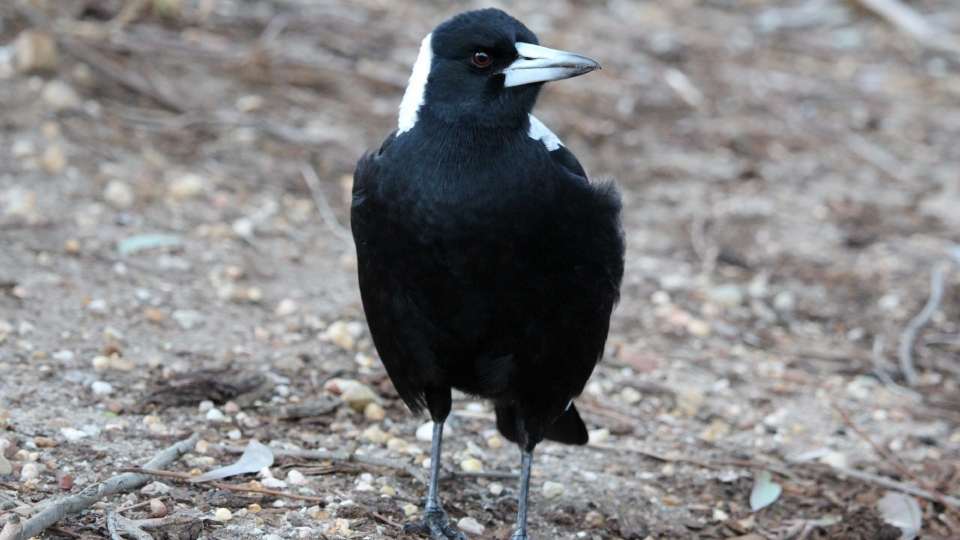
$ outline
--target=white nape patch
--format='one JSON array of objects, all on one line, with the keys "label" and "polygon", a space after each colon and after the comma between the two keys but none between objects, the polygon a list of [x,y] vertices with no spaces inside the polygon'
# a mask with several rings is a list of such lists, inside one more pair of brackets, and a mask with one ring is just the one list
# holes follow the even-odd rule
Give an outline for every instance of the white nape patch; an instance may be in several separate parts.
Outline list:
[{"label": "white nape patch", "polygon": [[413,128],[418,120],[418,112],[425,99],[425,90],[433,58],[432,43],[432,32],[424,38],[417,58],[414,64],[412,72],[399,109],[398,126],[398,135],[403,133]]},{"label": "white nape patch", "polygon": [[556,150],[563,145],[559,138],[548,128],[540,121],[531,114],[529,115],[530,123],[530,127],[528,132],[528,136],[536,140],[540,140],[550,152]]}]

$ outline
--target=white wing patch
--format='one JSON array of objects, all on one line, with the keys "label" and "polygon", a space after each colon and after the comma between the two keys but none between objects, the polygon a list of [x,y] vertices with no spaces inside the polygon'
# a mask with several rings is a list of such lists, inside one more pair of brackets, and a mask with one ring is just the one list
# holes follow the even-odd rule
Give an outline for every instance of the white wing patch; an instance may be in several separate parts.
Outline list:
[{"label": "white wing patch", "polygon": [[532,115],[529,115],[530,123],[530,127],[528,132],[528,136],[533,139],[541,141],[550,152],[556,150],[563,145],[559,138],[548,128],[540,121]]},{"label": "white wing patch", "polygon": [[418,120],[418,112],[425,99],[425,90],[433,58],[432,43],[432,32],[422,40],[420,51],[414,64],[412,72],[399,109],[398,126],[398,135],[403,133],[413,128]]}]

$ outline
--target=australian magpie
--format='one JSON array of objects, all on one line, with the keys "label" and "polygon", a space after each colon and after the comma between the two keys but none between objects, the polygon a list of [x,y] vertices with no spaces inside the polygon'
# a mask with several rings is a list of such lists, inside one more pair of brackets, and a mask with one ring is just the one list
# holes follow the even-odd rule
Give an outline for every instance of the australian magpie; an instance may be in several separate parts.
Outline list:
[{"label": "australian magpie", "polygon": [[547,127],[530,114],[543,83],[577,76],[599,68],[599,64],[585,57],[539,46],[537,37],[520,22],[496,8],[457,14],[424,38],[400,107],[398,127],[376,152],[368,153],[357,163],[350,220],[357,248],[360,293],[374,344],[399,395],[415,414],[427,408],[434,422],[430,478],[424,523],[407,523],[404,530],[441,538],[467,538],[449,526],[437,493],[443,423],[452,409],[451,388],[492,400],[501,434],[518,444],[522,453],[518,524],[513,540],[526,540],[527,499],[534,446],[544,439],[585,445],[588,432],[573,403],[601,357],[622,278],[625,243],[620,225],[620,195],[612,183],[590,183],[577,159]]}]

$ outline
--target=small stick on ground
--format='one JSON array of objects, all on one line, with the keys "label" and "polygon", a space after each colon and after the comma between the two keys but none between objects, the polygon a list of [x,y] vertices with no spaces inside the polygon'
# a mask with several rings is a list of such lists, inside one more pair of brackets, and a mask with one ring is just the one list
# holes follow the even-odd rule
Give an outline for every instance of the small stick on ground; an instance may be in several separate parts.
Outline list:
[{"label": "small stick on ground", "polygon": [[0,530],[0,540],[16,540],[20,535],[22,528],[21,517],[17,514],[9,514],[6,519],[5,524],[2,530]]},{"label": "small stick on ground", "polygon": [[[311,460],[325,460],[345,462],[354,462],[404,471],[423,483],[427,484],[427,478],[424,472],[412,464],[404,461],[370,456],[347,452],[314,450],[304,450],[294,451],[274,450],[275,458],[293,457]],[[245,448],[225,445],[219,447],[229,453],[242,453]]]},{"label": "small stick on ground", "polygon": [[[832,407],[840,414],[843,419],[845,424],[859,436],[871,445],[879,454],[896,468],[906,477],[910,478],[922,485],[926,483],[919,478],[902,462],[887,450],[875,442],[863,431],[854,422],[847,412],[835,403],[832,403]],[[959,507],[949,502],[950,497],[944,495],[930,488],[928,492],[932,497],[932,499],[944,506],[948,511],[952,508],[955,512]],[[922,486],[928,489],[929,486]]]},{"label": "small stick on ground", "polygon": [[931,274],[930,296],[926,304],[919,314],[909,322],[902,335],[899,350],[900,367],[909,386],[916,386],[919,376],[913,362],[912,349],[919,330],[927,324],[939,307],[942,300],[944,285],[944,279],[942,273],[939,269],[934,269]]},{"label": "small stick on ground", "polygon": [[926,19],[912,8],[898,0],[856,0],[855,3],[881,17],[900,30],[917,40],[920,44],[934,52],[948,56],[952,61],[960,63],[960,38],[939,30],[928,23]]},{"label": "small stick on ground", "polygon": [[111,540],[123,540],[119,533],[117,525],[117,520],[118,514],[113,510],[108,508],[106,516],[106,523],[107,527]]},{"label": "small stick on ground", "polygon": [[873,372],[888,390],[896,394],[908,396],[918,402],[922,402],[922,396],[918,393],[910,389],[898,385],[887,372],[888,368],[893,368],[892,364],[883,357],[883,353],[885,342],[884,337],[878,335],[874,340],[870,358],[873,365]]},{"label": "small stick on ground", "polygon": [[[297,500],[302,500],[312,502],[324,502],[323,498],[319,497],[299,495],[273,490],[248,486],[236,486],[213,481],[207,482],[199,482],[216,488],[229,491],[265,494]],[[127,469],[121,469],[121,471],[142,473],[157,476],[188,480],[194,477],[186,473],[182,473],[160,470],[153,470],[142,468],[131,468]]]},{"label": "small stick on ground", "polygon": [[313,167],[307,163],[302,163],[300,167],[302,175],[306,183],[310,190],[316,206],[324,222],[334,235],[341,239],[349,246],[353,246],[353,240],[352,236],[338,221],[322,190],[319,178]]},{"label": "small stick on ground", "polygon": [[[90,507],[104,498],[125,491],[141,487],[151,480],[151,476],[137,473],[125,473],[88,487],[76,494],[59,500],[23,523],[19,534],[6,540],[22,540],[41,535],[46,528],[64,519]],[[194,449],[200,437],[199,433],[194,433],[190,438],[178,442],[161,452],[145,464],[146,468],[158,469],[168,466],[184,454]]]},{"label": "small stick on ground", "polygon": [[869,473],[860,470],[832,467],[823,467],[823,469],[830,472],[833,476],[840,477],[848,477],[853,478],[889,489],[899,491],[925,499],[933,502],[937,502],[949,508],[960,508],[960,498],[945,496],[920,488],[914,485],[894,480],[890,478]]},{"label": "small stick on ground", "polygon": [[130,520],[118,514],[110,508],[107,512],[107,522],[108,530],[112,540],[122,540],[118,530],[121,529],[128,534],[138,540],[153,540],[152,536],[141,529]]}]

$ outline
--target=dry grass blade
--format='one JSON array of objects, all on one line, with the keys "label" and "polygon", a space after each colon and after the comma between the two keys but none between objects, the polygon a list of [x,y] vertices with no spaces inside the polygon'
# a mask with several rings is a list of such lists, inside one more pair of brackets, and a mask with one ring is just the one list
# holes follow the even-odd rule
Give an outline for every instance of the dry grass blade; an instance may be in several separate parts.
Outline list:
[{"label": "dry grass blade", "polygon": [[912,349],[918,333],[921,328],[928,323],[938,309],[943,297],[944,283],[943,273],[938,269],[934,269],[931,273],[930,284],[930,295],[926,304],[919,314],[909,322],[902,335],[899,350],[900,367],[909,386],[916,386],[919,376],[913,362]]},{"label": "dry grass blade", "polygon": [[[91,506],[106,497],[143,486],[152,478],[148,475],[134,472],[117,475],[106,481],[92,485],[78,493],[59,500],[49,507],[24,522],[20,534],[9,540],[22,540],[40,535],[48,527]],[[145,464],[145,468],[162,468],[168,466],[184,454],[194,449],[200,437],[198,432],[190,437],[177,443],[166,449]]]}]

